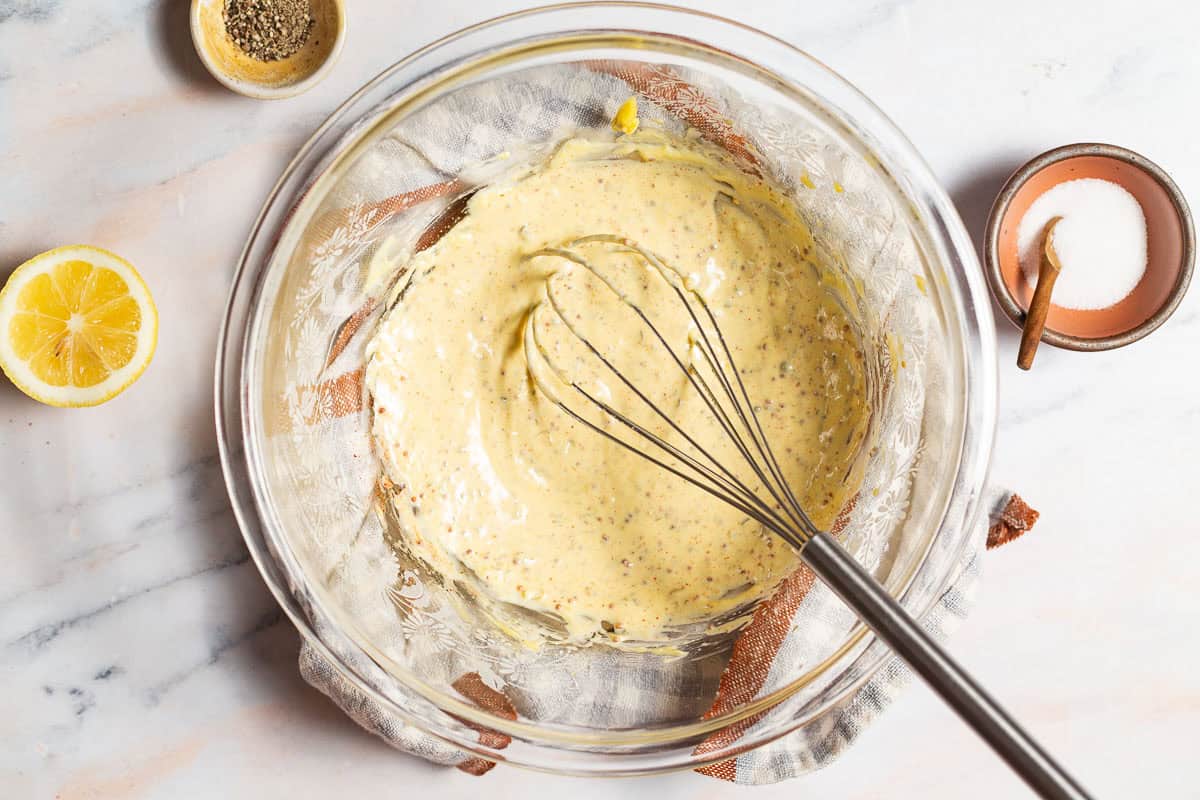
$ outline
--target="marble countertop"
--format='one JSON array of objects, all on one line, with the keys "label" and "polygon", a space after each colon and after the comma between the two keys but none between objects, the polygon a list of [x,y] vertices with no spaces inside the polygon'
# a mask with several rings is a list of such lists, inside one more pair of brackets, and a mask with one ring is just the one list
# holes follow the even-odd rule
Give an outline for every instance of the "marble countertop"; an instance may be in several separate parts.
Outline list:
[{"label": "marble countertop", "polygon": [[[302,97],[270,104],[234,96],[207,77],[191,49],[183,0],[0,0],[0,276],[36,252],[78,240],[114,249],[137,265],[154,291],[162,319],[157,358],[136,386],[106,406],[77,412],[41,407],[0,382],[0,795],[15,798],[305,797],[411,791],[442,797],[521,796],[704,798],[740,791],[692,773],[621,782],[550,777],[502,767],[481,780],[397,754],[349,722],[295,672],[298,637],[281,616],[248,557],[228,504],[216,453],[212,405],[213,353],[233,265],[264,195],[294,151],[344,96],[404,53],[458,27],[520,5],[508,2],[351,0],[346,52],[326,82]],[[1043,349],[1031,375],[1014,368],[1016,333],[1001,323],[1001,411],[992,480],[1017,489],[1044,513],[1036,530],[1021,542],[987,555],[978,605],[951,648],[1099,796],[1184,796],[1199,718],[1200,529],[1192,503],[1200,441],[1200,290],[1195,290],[1162,331],[1124,350],[1090,355]],[[813,4],[711,1],[697,4],[772,32],[814,53],[863,89],[907,132],[944,182],[976,237],[1000,182],[1018,163],[1051,146],[1081,140],[1111,141],[1140,151],[1169,170],[1185,191],[1200,192],[1198,6],[1165,0],[988,4],[906,0]],[[760,789],[755,797],[1026,797],[1021,785],[924,688],[914,685],[839,763],[798,783]]]}]

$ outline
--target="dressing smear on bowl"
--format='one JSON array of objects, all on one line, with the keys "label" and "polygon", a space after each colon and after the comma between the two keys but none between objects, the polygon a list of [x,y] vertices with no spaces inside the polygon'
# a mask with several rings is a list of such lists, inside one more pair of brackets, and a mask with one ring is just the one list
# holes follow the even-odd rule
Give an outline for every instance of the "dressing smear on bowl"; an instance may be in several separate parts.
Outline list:
[{"label": "dressing smear on bowl", "polygon": [[[437,244],[403,264],[403,283],[371,344],[366,379],[372,398],[374,435],[391,490],[392,510],[406,548],[443,574],[471,587],[480,600],[531,611],[571,640],[665,641],[669,630],[749,610],[799,564],[795,552],[740,513],[577,423],[538,391],[530,378],[522,347],[526,319],[546,295],[547,279],[556,280],[581,319],[640,383],[657,387],[658,399],[686,429],[712,424],[696,392],[677,371],[666,378],[664,355],[652,360],[645,328],[576,275],[562,258],[529,255],[596,233],[629,237],[688,277],[717,314],[766,432],[795,491],[816,524],[827,528],[857,487],[868,426],[867,373],[855,324],[798,213],[783,192],[729,164],[724,153],[699,141],[644,130],[622,136],[565,140],[542,163],[478,191],[469,201],[466,215]],[[645,266],[629,263],[629,254],[597,244],[587,254],[652,314],[667,298],[655,293]],[[567,363],[620,406],[621,385],[592,359]],[[736,465],[737,453],[721,452],[720,460]],[[686,341],[685,322],[670,334]]]}]

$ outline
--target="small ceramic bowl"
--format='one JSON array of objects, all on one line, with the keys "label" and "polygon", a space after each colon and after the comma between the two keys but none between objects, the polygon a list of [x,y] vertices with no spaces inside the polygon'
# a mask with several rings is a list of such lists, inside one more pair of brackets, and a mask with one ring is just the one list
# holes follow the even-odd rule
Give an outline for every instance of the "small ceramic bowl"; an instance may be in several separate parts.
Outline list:
[{"label": "small ceramic bowl", "polygon": [[332,67],[341,51],[346,33],[345,13],[342,0],[312,0],[313,28],[304,45],[293,55],[277,61],[265,62],[254,59],[237,47],[226,32],[224,10],[226,0],[192,0],[190,19],[191,34],[196,51],[207,69],[218,81],[235,92],[258,99],[280,99],[300,94],[323,79]]},{"label": "small ceramic bowl", "polygon": [[1017,244],[1017,226],[1036,198],[1057,184],[1076,179],[1096,178],[1118,183],[1137,199],[1143,210],[1147,226],[1148,261],[1144,277],[1127,297],[1110,307],[1094,310],[1075,310],[1051,304],[1041,341],[1055,346],[1079,351],[1098,351],[1124,346],[1153,332],[1174,312],[1187,290],[1193,270],[1195,235],[1191,213],[1180,190],[1163,169],[1136,153],[1114,145],[1083,143],[1063,146],[1041,154],[1015,172],[1002,189],[990,212],[985,239],[985,264],[988,283],[1002,310],[1016,326],[1022,327],[1033,290],[1020,268]]}]

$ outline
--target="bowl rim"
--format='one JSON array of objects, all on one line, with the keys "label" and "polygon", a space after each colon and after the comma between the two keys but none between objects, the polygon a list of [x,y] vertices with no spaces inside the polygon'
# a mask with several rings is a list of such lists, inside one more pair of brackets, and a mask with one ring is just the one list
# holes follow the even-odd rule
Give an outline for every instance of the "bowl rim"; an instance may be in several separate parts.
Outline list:
[{"label": "bowl rim", "polygon": [[323,80],[329,73],[340,57],[347,34],[347,17],[344,0],[325,0],[335,9],[337,16],[337,28],[333,44],[317,68],[300,79],[286,84],[272,85],[239,79],[221,70],[212,58],[200,16],[202,7],[215,1],[221,2],[225,0],[191,0],[189,19],[190,34],[196,54],[212,77],[228,89],[244,96],[264,100],[286,99],[303,93]]},{"label": "bowl rim", "polygon": [[[930,212],[923,225],[938,263],[946,266],[947,299],[960,321],[962,341],[954,356],[961,361],[963,397],[957,457],[946,469],[953,470],[938,530],[944,530],[954,514],[954,528],[971,529],[978,522],[995,433],[997,394],[995,328],[975,249],[949,197],[916,149],[883,112],[840,75],[786,41],[720,16],[661,4],[630,2],[591,2],[553,5],[519,11],[472,25],[426,45],[380,73],[341,104],[297,153],[269,195],[251,231],[235,273],[218,346],[215,383],[217,428],[222,464],[235,513],[254,560],[268,586],[306,641],[351,683],[421,729],[458,747],[491,758],[545,769],[545,763],[517,758],[445,735],[413,719],[330,650],[291,593],[288,575],[280,568],[262,534],[264,509],[249,478],[254,467],[247,428],[247,394],[239,379],[249,343],[246,330],[251,326],[267,259],[257,262],[254,251],[274,248],[273,231],[264,228],[288,182],[300,182],[294,173],[306,158],[323,164],[328,156],[313,154],[317,144],[351,107],[398,72],[431,53],[479,31],[541,15],[599,10],[682,15],[767,43],[812,72],[806,77],[837,89],[839,101],[828,106],[846,116],[850,130],[874,151],[887,154],[880,166],[901,164],[918,181],[901,193],[915,203],[914,213]],[[782,736],[838,707],[838,702],[868,682],[890,654],[880,649],[865,627],[832,658],[867,658],[860,676],[837,687],[823,706],[779,730],[741,737],[737,744],[713,753],[646,768],[635,765],[613,769],[574,769],[566,771],[640,774],[719,761]],[[686,734],[716,730],[785,699],[804,685],[800,680],[758,701],[703,723],[679,724],[678,741]],[[544,728],[526,723],[506,723],[489,715],[476,721],[515,735],[544,734]],[[439,697],[437,707],[474,721],[480,712],[467,704],[443,703]],[[648,32],[625,20],[604,30],[643,36]],[[736,60],[740,57],[698,39],[684,41],[714,49]],[[968,536],[958,537],[955,559],[966,549]],[[936,604],[935,596],[916,615],[923,616]],[[358,643],[352,643],[360,656],[371,658]],[[772,69],[741,59],[772,75]],[[935,534],[917,568],[927,559]],[[563,28],[562,36],[582,31]]]},{"label": "bowl rim", "polygon": [[1055,147],[1036,156],[1021,166],[1008,178],[992,205],[986,226],[984,256],[986,277],[993,296],[1009,320],[1019,329],[1024,326],[1026,312],[1016,299],[1001,272],[999,250],[1000,231],[1003,220],[1015,196],[1029,179],[1051,165],[1077,157],[1098,157],[1119,160],[1149,175],[1166,191],[1181,223],[1182,262],[1179,276],[1163,304],[1148,318],[1128,330],[1102,337],[1088,338],[1056,331],[1047,326],[1042,333],[1041,341],[1060,348],[1083,352],[1097,352],[1122,347],[1142,339],[1160,327],[1176,310],[1186,294],[1194,271],[1195,245],[1194,221],[1184,194],[1166,171],[1141,154],[1122,146],[1096,142],[1080,142]]}]

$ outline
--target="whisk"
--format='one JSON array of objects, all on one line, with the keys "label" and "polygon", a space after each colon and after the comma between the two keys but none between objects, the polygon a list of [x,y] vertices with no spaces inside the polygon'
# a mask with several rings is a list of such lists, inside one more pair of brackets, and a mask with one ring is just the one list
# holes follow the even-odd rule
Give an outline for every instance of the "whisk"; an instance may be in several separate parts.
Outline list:
[{"label": "whisk", "polygon": [[[744,465],[722,464],[702,442],[652,399],[658,387],[637,385],[598,347],[561,303],[548,279],[545,300],[527,317],[522,342],[529,372],[538,390],[572,418],[604,437],[746,514],[797,550],[804,562],[1042,798],[1080,800],[1088,795],[996,701],[935,642],[829,533],[816,527],[793,492],[776,457],[714,313],[699,292],[681,274],[635,242],[617,235],[596,234],[532,253],[529,258],[548,256],[563,259],[588,271],[652,333],[651,346],[661,348],[702,401]],[[648,313],[580,251],[585,245],[598,244],[642,263],[666,283],[664,289],[685,310],[689,331],[686,353],[678,352]],[[555,362],[538,332],[537,319],[542,313],[551,313],[600,365],[626,388],[642,409],[665,424],[645,424],[618,408]],[[618,425],[592,421],[597,409]],[[679,444],[669,441],[653,429],[678,435]],[[740,475],[753,475],[753,482],[744,481]]]}]

